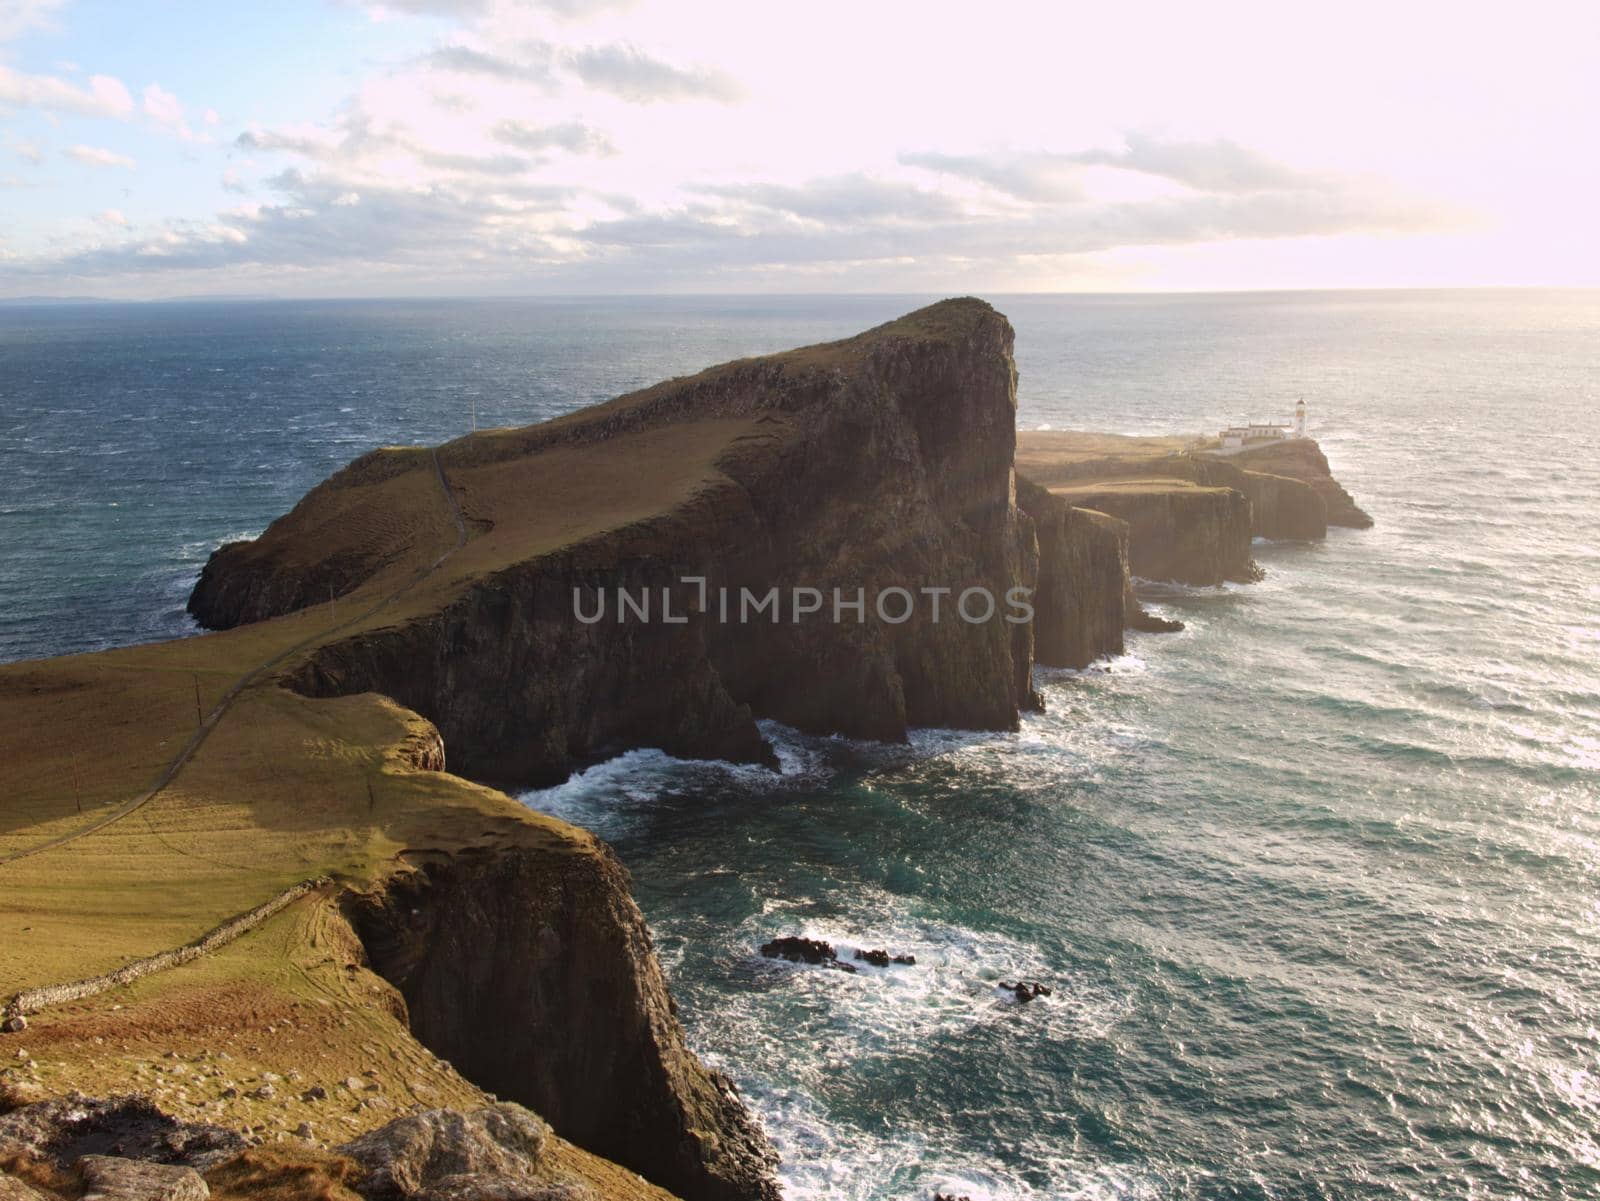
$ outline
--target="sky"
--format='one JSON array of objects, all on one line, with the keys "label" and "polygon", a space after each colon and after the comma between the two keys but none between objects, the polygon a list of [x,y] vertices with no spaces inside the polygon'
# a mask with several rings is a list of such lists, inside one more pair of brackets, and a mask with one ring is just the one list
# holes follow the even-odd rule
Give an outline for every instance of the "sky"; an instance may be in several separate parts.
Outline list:
[{"label": "sky", "polygon": [[1363,287],[1600,286],[1600,6],[1593,3],[1205,3],[1085,4],[1070,0],[811,0],[805,6],[726,0],[0,0],[0,296],[89,294],[130,299],[188,295],[368,296],[635,293],[1137,291]]}]

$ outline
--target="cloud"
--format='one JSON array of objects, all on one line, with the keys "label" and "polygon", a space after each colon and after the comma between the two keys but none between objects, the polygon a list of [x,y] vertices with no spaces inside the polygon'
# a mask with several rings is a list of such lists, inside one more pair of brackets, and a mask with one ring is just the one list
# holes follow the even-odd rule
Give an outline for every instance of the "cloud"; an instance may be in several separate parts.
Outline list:
[{"label": "cloud", "polygon": [[1137,134],[1127,134],[1121,151],[1090,150],[1067,157],[1080,164],[1110,166],[1165,178],[1207,191],[1231,193],[1270,190],[1287,190],[1319,186],[1327,181],[1292,169],[1253,150],[1226,139],[1198,142],[1167,141]]},{"label": "cloud", "polygon": [[143,91],[143,111],[155,123],[185,140],[193,140],[195,136],[187,124],[184,107],[174,94],[152,82]]},{"label": "cloud", "polygon": [[135,160],[130,157],[116,153],[107,149],[81,144],[77,144],[66,149],[63,153],[68,157],[84,165],[95,167],[133,169],[136,165]]},{"label": "cloud", "polygon": [[[492,7],[488,0],[371,0],[369,7],[394,13],[452,18],[463,20],[480,17],[490,11]],[[563,18],[579,18],[612,9],[631,7],[633,0],[528,0],[528,6],[540,9]]]},{"label": "cloud", "polygon": [[1338,187],[1338,180],[1298,171],[1226,138],[1209,141],[1169,141],[1135,133],[1124,136],[1124,147],[1112,150],[1097,148],[1073,152],[995,152],[965,155],[931,151],[900,154],[900,163],[976,182],[1019,199],[1043,204],[1083,199],[1082,172],[1087,167],[1107,167],[1160,178],[1205,192],[1229,193]]},{"label": "cloud", "polygon": [[426,55],[425,63],[439,70],[462,74],[485,76],[506,80],[545,84],[552,82],[551,58],[548,48],[540,44],[529,48],[531,60],[524,62],[460,45],[445,46]]},{"label": "cloud", "polygon": [[833,225],[882,222],[894,223],[950,220],[961,216],[961,206],[953,197],[897,181],[884,181],[861,173],[810,181],[802,186],[756,183],[697,186],[694,191],[746,206]]},{"label": "cloud", "polygon": [[240,133],[234,143],[241,148],[250,150],[286,152],[317,160],[331,159],[340,149],[339,139],[327,131],[316,127],[300,126],[287,129],[249,129]]},{"label": "cloud", "polygon": [[17,157],[32,165],[37,166],[43,163],[44,159],[43,149],[38,143],[28,140],[13,137],[8,135],[4,143]]},{"label": "cloud", "polygon": [[1025,201],[1047,203],[1080,199],[1083,193],[1079,178],[1082,165],[1070,156],[1006,152],[977,155],[962,155],[926,151],[900,154],[898,161],[902,164],[981,183],[998,191]]},{"label": "cloud", "polygon": [[134,101],[126,87],[116,78],[105,75],[93,75],[85,88],[57,76],[28,74],[0,64],[0,105],[90,116],[125,117],[134,111]]},{"label": "cloud", "polygon": [[493,128],[492,136],[498,141],[525,151],[536,152],[544,150],[559,149],[575,155],[614,156],[618,150],[605,133],[583,122],[568,122],[545,126],[534,126],[520,121],[506,120],[498,122]]},{"label": "cloud", "polygon": [[530,165],[528,159],[515,155],[499,155],[479,156],[464,154],[454,154],[424,150],[417,154],[418,161],[428,166],[446,171],[489,176],[514,176],[524,173]]},{"label": "cloud", "polygon": [[681,68],[650,56],[633,46],[619,43],[585,48],[572,53],[568,65],[586,85],[635,103],[701,99],[731,104],[741,98],[743,90],[731,76],[706,68]]},{"label": "cloud", "polygon": [[0,42],[10,41],[33,29],[51,25],[53,13],[62,6],[63,0],[0,0]]},{"label": "cloud", "polygon": [[356,193],[333,182],[290,169],[268,182],[285,197],[282,204],[247,206],[220,214],[211,221],[174,221],[151,236],[107,246],[93,246],[46,261],[7,264],[8,270],[24,276],[99,277],[189,271],[231,270],[243,267],[304,270],[379,265],[383,269],[449,270],[488,261],[501,265],[554,260],[550,246],[538,232],[507,222],[542,212],[557,211],[565,196],[533,190],[509,198],[470,189],[369,187]]},{"label": "cloud", "polygon": [[96,220],[103,224],[114,227],[125,228],[129,225],[128,219],[119,209],[109,208],[96,215]]}]

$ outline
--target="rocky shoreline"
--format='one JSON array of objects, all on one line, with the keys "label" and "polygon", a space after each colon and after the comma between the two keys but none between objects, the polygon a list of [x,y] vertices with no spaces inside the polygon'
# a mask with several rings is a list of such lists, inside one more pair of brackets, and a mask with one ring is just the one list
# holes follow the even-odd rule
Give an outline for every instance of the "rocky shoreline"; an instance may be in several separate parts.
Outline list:
[{"label": "rocky shoreline", "polygon": [[[1252,537],[1316,538],[1360,515],[1312,443],[1224,461],[1159,445],[1084,445],[1068,436],[1018,435],[1011,326],[988,304],[947,300],[846,341],[725,365],[529,428],[480,432],[437,449],[374,450],[317,487],[258,539],[217,550],[190,598],[190,611],[217,634],[178,643],[0,669],[0,728],[9,728],[32,820],[0,833],[0,878],[22,902],[0,915],[22,937],[50,910],[50,954],[19,959],[19,993],[113,972],[141,944],[160,954],[312,875],[330,883],[275,910],[228,950],[42,1014],[26,1036],[52,1058],[48,1072],[11,1064],[0,1092],[27,1122],[45,1121],[40,1098],[65,1086],[108,1095],[139,1083],[107,1040],[127,1048],[152,1023],[192,1049],[271,1019],[267,1034],[236,1046],[235,1085],[167,1088],[177,1122],[273,1133],[313,1156],[344,1156],[328,1187],[372,1200],[675,1195],[694,1201],[775,1201],[774,1154],[730,1083],[689,1050],[624,869],[598,839],[528,811],[487,785],[534,787],[629,749],[771,764],[757,721],[768,718],[810,733],[899,741],[915,726],[1008,730],[1038,701],[1033,666],[1078,668],[1123,651],[1125,631],[1173,628],[1138,605],[1135,577],[1205,584],[1257,578]],[[82,796],[62,791],[78,751],[38,722],[118,729],[104,804],[113,805],[183,737],[191,676],[198,705],[203,680],[250,680],[219,732],[140,810],[160,840],[123,821],[84,826]],[[904,620],[727,620],[702,598],[814,589],[852,596],[1031,596],[1032,621],[956,620],[919,604]],[[277,1088],[306,1056],[373,1065],[374,1096],[339,1118],[340,1142],[311,1121],[329,1095]],[[521,1167],[447,1172],[385,1166],[449,1127],[452,1138],[520,1138]],[[573,601],[611,588],[651,598],[682,619],[587,621]],[[114,922],[96,906],[93,884],[110,856],[143,897]],[[35,1183],[55,1197],[95,1189],[94,1170],[56,1156]],[[208,875],[177,907],[159,872],[199,856]],[[546,1121],[570,1171],[541,1176]],[[1010,987],[1023,1002],[1049,989],[1024,981]],[[194,1199],[200,1172],[168,1195]]]}]

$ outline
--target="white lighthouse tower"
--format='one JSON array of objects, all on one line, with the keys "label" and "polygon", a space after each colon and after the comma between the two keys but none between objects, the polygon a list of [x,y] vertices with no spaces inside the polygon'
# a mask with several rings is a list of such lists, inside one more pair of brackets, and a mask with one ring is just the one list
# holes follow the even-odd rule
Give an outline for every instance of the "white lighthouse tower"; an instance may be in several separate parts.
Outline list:
[{"label": "white lighthouse tower", "polygon": [[1295,437],[1300,438],[1306,437],[1306,417],[1307,411],[1305,402],[1302,398],[1297,401],[1295,410],[1294,425]]}]

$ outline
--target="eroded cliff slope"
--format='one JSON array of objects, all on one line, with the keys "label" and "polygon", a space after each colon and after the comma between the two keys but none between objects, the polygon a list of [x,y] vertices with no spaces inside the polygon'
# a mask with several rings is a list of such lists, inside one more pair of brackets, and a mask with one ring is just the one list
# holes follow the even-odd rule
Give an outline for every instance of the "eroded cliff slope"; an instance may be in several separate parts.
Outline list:
[{"label": "eroded cliff slope", "polygon": [[[1015,385],[1010,324],[980,300],[945,301],[847,341],[726,365],[537,426],[476,434],[440,448],[437,460],[473,535],[449,569],[394,621],[319,645],[294,671],[295,687],[319,697],[377,690],[426,715],[441,728],[456,767],[475,777],[529,784],[559,780],[575,766],[640,745],[681,755],[761,761],[769,755],[754,720],[769,716],[805,731],[899,740],[910,726],[1009,728],[1030,701],[1031,626],[952,619],[955,597],[974,588],[999,600],[1034,577],[1032,524],[1012,503]],[[207,566],[189,607],[204,624],[220,628],[291,611],[404,566],[406,530],[432,465],[414,451],[375,451],[320,486],[255,542],[221,548]],[[920,598],[907,621],[880,620],[873,599],[895,588]],[[794,619],[794,589],[820,592],[819,610]],[[778,589],[778,613],[744,611],[744,594],[762,598]],[[651,617],[622,611],[618,589],[653,606]],[[835,612],[835,593],[868,609]],[[941,620],[923,590],[943,590]]]}]

